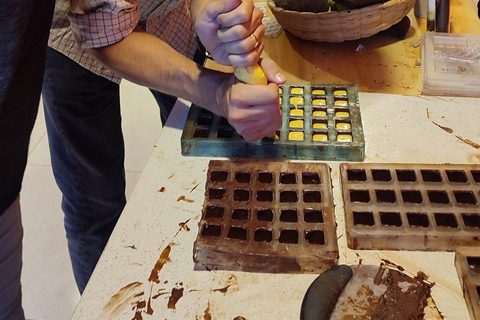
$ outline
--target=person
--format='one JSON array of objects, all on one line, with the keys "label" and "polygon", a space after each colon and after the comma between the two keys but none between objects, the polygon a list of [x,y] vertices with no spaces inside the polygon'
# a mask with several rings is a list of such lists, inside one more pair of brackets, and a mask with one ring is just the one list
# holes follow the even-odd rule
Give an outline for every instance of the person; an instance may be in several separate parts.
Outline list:
[{"label": "person", "polygon": [[[265,27],[261,22],[263,14],[253,4],[252,0],[145,0],[136,1],[118,0],[101,0],[73,1],[72,6],[65,0],[57,0],[50,38],[43,89],[43,99],[54,177],[63,194],[62,206],[69,250],[77,286],[82,293],[126,202],[125,195],[124,151],[121,123],[118,82],[124,78],[152,89],[161,109],[162,123],[166,120],[176,98],[181,97],[228,119],[234,128],[249,141],[255,141],[274,132],[281,124],[281,111],[279,107],[278,85],[285,82],[285,76],[273,61],[259,58],[264,46]],[[260,63],[270,81],[268,85],[252,86],[238,82],[233,74],[211,70],[191,60],[197,50],[197,38],[218,63],[240,67]]]},{"label": "person", "polygon": [[19,200],[19,195],[26,165],[30,135],[37,115],[45,62],[45,54],[54,5],[54,0],[43,1],[39,5],[26,0],[1,0],[0,5],[0,27],[2,31],[0,35],[0,320],[13,320],[24,319],[24,313],[21,303],[22,298],[20,281],[22,262],[22,244],[23,232]]}]

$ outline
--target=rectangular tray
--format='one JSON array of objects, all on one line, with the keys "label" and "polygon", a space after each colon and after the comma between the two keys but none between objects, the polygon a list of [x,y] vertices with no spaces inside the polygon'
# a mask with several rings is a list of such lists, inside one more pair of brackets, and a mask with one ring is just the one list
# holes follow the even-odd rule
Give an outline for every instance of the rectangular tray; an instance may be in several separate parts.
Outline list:
[{"label": "rectangular tray", "polygon": [[[277,158],[316,160],[363,161],[365,144],[359,105],[357,87],[352,85],[314,84],[286,84],[280,87],[280,103],[283,114],[283,125],[276,133],[277,139],[266,138],[250,144],[242,138],[225,119],[197,106],[193,105],[190,109],[181,139],[182,154],[188,156]],[[291,128],[291,121],[303,121],[303,128]],[[303,116],[290,115],[292,109],[303,110]],[[303,135],[302,140],[291,140],[293,134]],[[325,137],[325,141],[314,141]],[[338,141],[346,138],[347,141]]]},{"label": "rectangular tray", "polygon": [[212,160],[209,165],[204,202],[198,235],[194,245],[194,262],[207,268],[277,273],[314,273],[321,272],[336,264],[338,252],[330,170],[327,164],[313,163],[268,162],[263,161],[237,162]]},{"label": "rectangular tray", "polygon": [[464,296],[470,316],[472,320],[480,320],[480,248],[462,248],[458,248],[455,254],[455,264],[458,276],[463,290]]},{"label": "rectangular tray", "polygon": [[478,246],[480,234],[480,208],[479,204],[480,178],[480,167],[476,165],[398,164],[353,164],[342,163],[340,167],[345,214],[347,241],[348,247],[356,249],[452,251],[459,246]]}]

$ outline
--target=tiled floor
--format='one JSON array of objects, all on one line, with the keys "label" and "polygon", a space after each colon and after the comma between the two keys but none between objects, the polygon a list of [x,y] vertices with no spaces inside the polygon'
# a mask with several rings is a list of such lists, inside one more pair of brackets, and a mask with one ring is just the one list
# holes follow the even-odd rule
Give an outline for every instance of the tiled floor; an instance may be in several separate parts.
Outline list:
[{"label": "tiled floor", "polygon": [[[22,283],[23,287],[23,304],[27,319],[65,320],[71,318],[74,309],[79,299],[79,294],[75,284],[68,254],[63,221],[63,214],[60,207],[61,195],[55,183],[52,172],[42,106],[40,106],[38,118],[31,137],[28,165],[25,174],[21,196],[22,215],[24,228],[24,242]],[[127,173],[127,199],[131,193],[146,163],[161,130],[161,126],[157,104],[148,89],[124,81],[121,86],[123,129],[126,148],[126,155],[125,166]]]}]

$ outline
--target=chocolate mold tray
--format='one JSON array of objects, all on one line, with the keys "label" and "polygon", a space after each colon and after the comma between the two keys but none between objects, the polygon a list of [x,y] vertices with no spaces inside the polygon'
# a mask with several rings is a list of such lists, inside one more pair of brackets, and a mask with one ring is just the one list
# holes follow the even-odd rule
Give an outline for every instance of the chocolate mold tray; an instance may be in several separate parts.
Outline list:
[{"label": "chocolate mold tray", "polygon": [[344,163],[340,165],[345,214],[347,241],[349,247],[355,249],[415,250],[436,251],[452,251],[459,246],[478,246],[480,235],[480,209],[479,205],[480,175],[480,165],[391,164],[350,164]]},{"label": "chocolate mold tray", "polygon": [[275,138],[266,138],[250,144],[238,134],[225,118],[217,116],[206,110],[194,105],[190,109],[181,139],[182,154],[189,156],[227,157],[284,158],[293,159],[320,160],[363,161],[365,144],[359,105],[357,88],[353,85],[314,84],[286,84],[280,87],[280,104],[283,114],[283,123],[281,128],[275,132]]},{"label": "chocolate mold tray", "polygon": [[464,248],[458,248],[455,255],[455,264],[458,276],[463,290],[464,296],[470,316],[472,320],[480,320],[480,248]]},{"label": "chocolate mold tray", "polygon": [[209,165],[203,209],[197,237],[194,246],[194,262],[207,268],[277,273],[319,273],[336,264],[338,252],[330,170],[327,164],[313,163],[268,162],[260,160],[247,162],[238,162],[211,160]]}]

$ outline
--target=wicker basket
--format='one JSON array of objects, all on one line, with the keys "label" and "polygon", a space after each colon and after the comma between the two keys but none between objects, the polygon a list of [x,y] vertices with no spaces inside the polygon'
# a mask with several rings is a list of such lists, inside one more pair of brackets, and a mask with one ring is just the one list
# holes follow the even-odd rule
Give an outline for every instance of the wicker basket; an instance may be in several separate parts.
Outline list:
[{"label": "wicker basket", "polygon": [[302,39],[320,42],[342,42],[348,40],[354,40],[369,37],[379,32],[387,29],[402,20],[414,6],[416,0],[390,0],[383,3],[373,5],[357,9],[352,9],[338,12],[338,11],[321,12],[319,13],[291,11],[276,6],[273,0],[267,0],[270,9],[280,25],[286,30],[298,37]]}]

